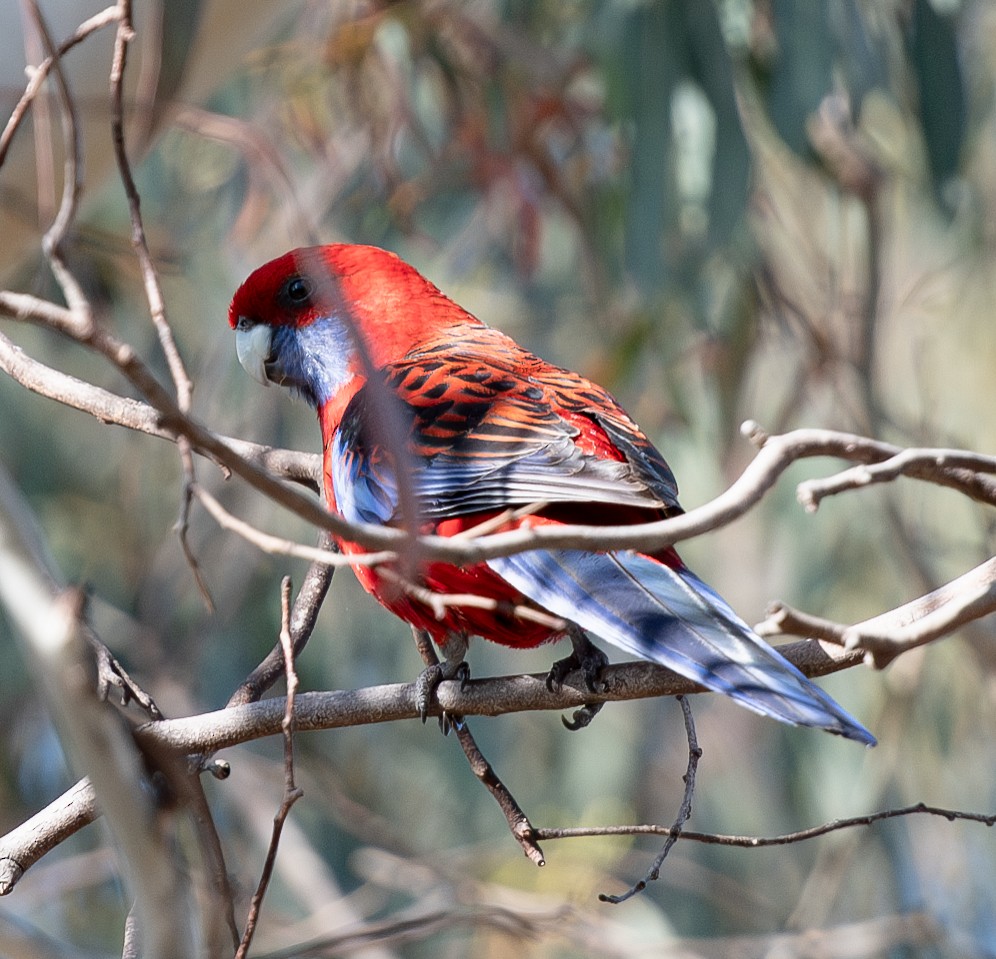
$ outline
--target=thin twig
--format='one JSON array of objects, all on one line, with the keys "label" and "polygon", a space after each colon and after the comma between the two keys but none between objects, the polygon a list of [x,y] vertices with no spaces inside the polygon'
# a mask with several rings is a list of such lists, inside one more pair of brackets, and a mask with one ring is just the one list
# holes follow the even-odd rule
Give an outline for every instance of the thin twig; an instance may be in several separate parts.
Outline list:
[{"label": "thin twig", "polygon": [[788,635],[825,640],[843,646],[845,641],[846,625],[801,611],[781,601],[775,601],[768,606],[764,620],[754,626],[755,633],[766,638]]},{"label": "thin twig", "polygon": [[[290,618],[290,628],[293,656],[296,661],[310,638],[335,571],[335,565],[316,559],[309,567],[293,605]],[[238,687],[228,701],[229,707],[257,701],[284,672],[285,660],[282,641],[278,641],[275,647]],[[323,557],[327,553],[335,556],[335,543],[327,533],[321,532],[319,540],[319,550]]]},{"label": "thin twig", "polygon": [[236,953],[236,959],[245,959],[254,937],[263,900],[272,875],[283,827],[293,805],[303,794],[303,790],[295,784],[293,740],[295,729],[295,699],[298,681],[294,665],[294,652],[291,634],[291,582],[289,577],[284,577],[281,586],[281,620],[280,641],[284,657],[284,671],[286,678],[286,693],[283,719],[281,724],[284,742],[284,792],[280,806],[274,817],[272,834],[259,882],[251,901],[242,940]]},{"label": "thin twig", "polygon": [[[91,415],[102,423],[116,425],[162,439],[175,441],[177,433],[163,425],[161,415],[154,406],[132,398],[122,396],[48,366],[31,357],[0,331],[0,369],[32,392]],[[220,435],[218,439],[247,461],[276,476],[292,480],[316,491],[320,488],[321,455],[275,448]],[[60,318],[69,311],[26,295],[0,291],[0,310],[45,310]],[[44,323],[44,315],[35,318]]]},{"label": "thin twig", "polygon": [[793,635],[810,637],[841,644],[845,649],[863,651],[867,665],[882,668],[903,652],[950,634],[961,626],[996,612],[996,556],[944,585],[897,608],[850,626],[800,612],[785,604],[777,603],[769,609],[767,617],[757,628],[763,636]]},{"label": "thin twig", "polygon": [[[132,173],[125,142],[124,109],[124,79],[129,45],[134,36],[131,0],[118,0],[119,15],[110,80],[112,142],[119,175],[126,194],[131,224],[132,244],[139,264],[150,314],[176,390],[178,407],[185,415],[190,413],[193,384],[186,370],[166,314],[166,305],[158,275],[150,253],[140,209],[141,199]],[[189,521],[195,478],[195,468],[190,439],[181,435],[176,442],[184,478],[180,499],[180,507],[175,529],[185,558],[209,612],[213,611],[214,605],[206,580],[188,539]]]},{"label": "thin twig", "polygon": [[43,237],[42,246],[54,275],[77,322],[85,326],[92,324],[92,312],[90,304],[79,282],[65,262],[63,251],[64,240],[75,220],[83,185],[82,143],[78,114],[58,55],[36,1],[30,0],[28,7],[35,22],[35,27],[52,62],[51,71],[57,86],[64,145],[64,167],[62,199],[55,218]]},{"label": "thin twig", "polygon": [[[959,821],[975,822],[990,827],[996,826],[996,814],[984,814],[933,806],[921,802],[911,805],[854,817],[833,820],[819,825],[777,836],[763,837],[706,833],[682,830],[680,840],[705,844],[747,848],[759,848],[788,845],[817,838],[836,831],[861,826],[868,826],[884,820],[922,814],[943,818],[950,822]],[[671,836],[671,827],[649,824],[632,826],[628,825],[563,828],[537,828],[536,837],[542,840],[644,835]]]},{"label": "thin twig", "polygon": [[688,761],[686,771],[683,777],[684,786],[683,797],[676,819],[667,832],[667,839],[645,876],[624,893],[620,895],[599,894],[599,901],[615,904],[621,904],[645,889],[650,882],[657,880],[664,861],[679,838],[682,834],[684,825],[691,816],[697,766],[703,752],[698,744],[690,704],[685,696],[677,696],[682,709],[688,745]]},{"label": "thin twig", "polygon": [[962,470],[986,474],[996,473],[996,457],[983,455],[962,450],[937,448],[906,448],[885,460],[875,463],[861,464],[828,477],[803,481],[797,486],[797,498],[807,511],[815,512],[824,498],[879,483],[891,482],[900,476],[922,474],[933,469]]},{"label": "thin twig", "polygon": [[97,13],[80,24],[69,37],[58,45],[54,56],[48,56],[32,69],[28,84],[11,114],[0,136],[0,168],[5,161],[10,145],[28,110],[48,76],[57,59],[62,56],[93,33],[117,21],[119,12],[117,5],[112,5]]},{"label": "thin twig", "polygon": [[[534,839],[535,831],[529,819],[479,748],[465,720],[453,724],[457,738],[474,774],[489,791],[503,812],[512,835],[521,846],[526,857],[539,867],[545,864],[543,852]],[[438,665],[439,661],[428,633],[412,626],[416,646],[427,668]]]},{"label": "thin twig", "polygon": [[195,483],[192,488],[193,494],[220,527],[236,534],[265,553],[304,559],[332,567],[337,567],[356,564],[365,565],[377,565],[394,559],[396,554],[388,551],[351,556],[339,552],[331,540],[328,547],[309,546],[266,533],[249,523],[233,515],[210,493],[199,484]]},{"label": "thin twig", "polygon": [[437,620],[441,620],[445,617],[447,609],[454,607],[464,607],[498,611],[519,620],[537,623],[557,632],[565,630],[568,625],[567,621],[559,617],[532,606],[521,604],[502,603],[490,597],[469,593],[454,594],[437,592],[410,580],[392,568],[381,565],[378,571],[379,577],[391,583],[406,595],[416,600],[429,608]]}]

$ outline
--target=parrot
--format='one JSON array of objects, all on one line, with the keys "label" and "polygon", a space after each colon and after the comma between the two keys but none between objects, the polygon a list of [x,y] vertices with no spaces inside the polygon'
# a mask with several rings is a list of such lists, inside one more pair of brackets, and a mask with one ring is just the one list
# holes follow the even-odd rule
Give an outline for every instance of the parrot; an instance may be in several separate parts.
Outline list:
[{"label": "parrot", "polygon": [[[340,243],[295,249],[257,268],[236,290],[228,310],[239,362],[259,383],[284,386],[316,410],[323,444],[323,482],[327,507],[351,523],[387,525],[445,537],[476,535],[476,531],[566,524],[621,525],[653,521],[681,514],[675,478],[663,455],[608,391],[578,373],[548,363],[461,307],[399,256],[375,246]],[[608,659],[587,637],[591,633],[639,659],[659,664],[764,716],[794,725],[818,728],[872,746],[872,734],[752,630],[716,592],[686,566],[673,547],[647,552],[631,549],[535,548],[464,565],[430,559],[413,568],[399,560],[379,565],[352,563],[363,588],[395,615],[431,637],[445,657],[419,695],[429,695],[439,681],[468,675],[464,656],[471,636],[518,649],[569,637],[574,652],[551,667],[547,682],[555,690],[575,668],[593,691]],[[365,548],[342,537],[337,544],[348,557],[361,557]]]}]

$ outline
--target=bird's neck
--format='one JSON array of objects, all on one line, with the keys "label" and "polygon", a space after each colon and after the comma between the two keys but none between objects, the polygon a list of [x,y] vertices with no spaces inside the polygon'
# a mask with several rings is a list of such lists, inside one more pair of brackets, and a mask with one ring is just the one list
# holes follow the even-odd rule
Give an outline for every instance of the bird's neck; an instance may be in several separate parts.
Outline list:
[{"label": "bird's neck", "polygon": [[341,422],[344,413],[351,400],[366,382],[366,378],[359,374],[355,374],[334,394],[317,408],[317,414],[323,441],[323,450],[327,451]]}]

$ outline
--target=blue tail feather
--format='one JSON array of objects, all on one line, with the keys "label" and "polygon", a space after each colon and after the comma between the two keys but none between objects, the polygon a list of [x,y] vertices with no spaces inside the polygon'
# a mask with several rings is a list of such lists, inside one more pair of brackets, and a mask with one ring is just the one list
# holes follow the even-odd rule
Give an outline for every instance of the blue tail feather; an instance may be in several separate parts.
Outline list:
[{"label": "blue tail feather", "polygon": [[874,737],[832,699],[750,629],[719,595],[686,568],[675,569],[634,552],[594,553],[577,550],[541,550],[490,560],[487,564],[523,594],[555,614],[569,620],[638,657],[666,667],[710,689],[725,694],[754,711],[791,724],[817,727],[869,745],[876,743]]}]

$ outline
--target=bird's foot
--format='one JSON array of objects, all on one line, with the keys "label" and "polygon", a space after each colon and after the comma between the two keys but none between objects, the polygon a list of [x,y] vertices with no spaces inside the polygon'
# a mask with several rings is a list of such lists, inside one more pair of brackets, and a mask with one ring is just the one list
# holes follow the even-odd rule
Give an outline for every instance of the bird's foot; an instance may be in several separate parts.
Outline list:
[{"label": "bird's foot", "polygon": [[[569,633],[573,648],[571,655],[553,663],[547,676],[546,683],[548,690],[559,693],[567,676],[575,670],[580,671],[582,680],[586,689],[592,692],[608,690],[608,684],[600,677],[608,662],[607,656],[590,641],[582,630],[575,627]],[[565,727],[573,731],[587,727],[604,704],[599,702],[585,704],[573,714],[572,720],[562,719]]]},{"label": "bird's foot", "polygon": [[[426,723],[438,687],[441,682],[449,680],[459,680],[462,691],[471,677],[469,665],[463,660],[448,660],[426,667],[415,680],[415,700],[417,709],[423,724]],[[439,717],[440,728],[444,735],[448,734],[452,727],[459,728],[463,722],[462,717],[442,711]]]},{"label": "bird's foot", "polygon": [[565,728],[571,731],[578,731],[588,726],[604,705],[603,702],[585,704],[574,712],[571,721],[562,716],[561,720]]}]

